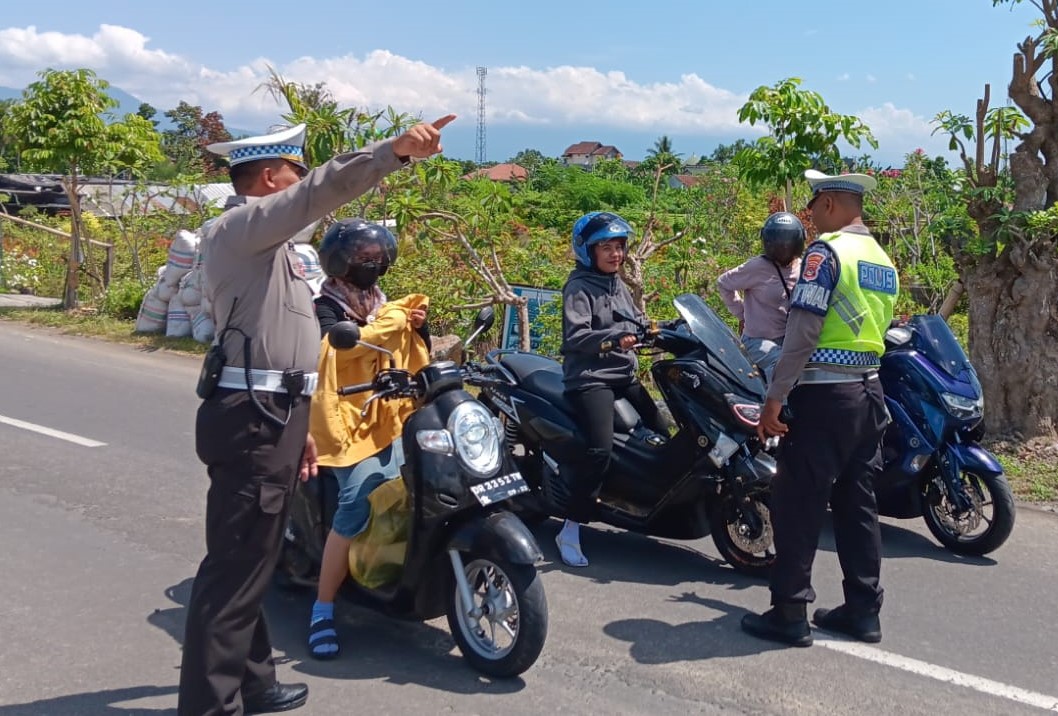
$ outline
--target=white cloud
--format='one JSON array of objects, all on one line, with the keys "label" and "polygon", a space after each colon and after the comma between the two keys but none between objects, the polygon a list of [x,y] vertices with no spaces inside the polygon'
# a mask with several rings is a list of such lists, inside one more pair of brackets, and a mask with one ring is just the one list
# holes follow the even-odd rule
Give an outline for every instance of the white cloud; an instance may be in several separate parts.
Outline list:
[{"label": "white cloud", "polygon": [[866,75],[865,79],[868,83],[873,84],[877,82],[877,78],[873,75],[870,74]]},{"label": "white cloud", "polygon": [[[0,85],[20,87],[30,83],[41,68],[92,67],[100,77],[165,111],[182,100],[221,112],[231,126],[263,126],[275,120],[281,109],[261,86],[268,78],[270,65],[288,81],[311,84],[323,81],[341,104],[377,110],[388,105],[429,119],[451,111],[469,118],[477,113],[477,77],[474,67],[445,69],[379,49],[364,56],[302,57],[282,65],[262,56],[232,70],[209,68],[185,57],[149,48],[150,38],[132,29],[103,24],[93,36],[38,31],[35,27],[0,29]],[[516,124],[557,125],[586,122],[632,130],[653,128],[663,123],[670,131],[729,131],[738,127],[737,111],[747,97],[716,87],[695,74],[685,74],[676,82],[637,83],[619,71],[603,72],[590,67],[561,66],[542,69],[515,66],[490,68],[486,79],[489,125]]]},{"label": "white cloud", "polygon": [[842,82],[847,81],[851,78],[849,73],[844,73],[836,77],[836,80]]},{"label": "white cloud", "polygon": [[[898,108],[889,101],[878,107],[869,107],[858,112],[857,116],[870,128],[880,145],[877,153],[889,155],[895,152],[907,153],[917,148],[923,148],[931,155],[943,154],[948,156],[947,143],[943,137],[930,135],[934,128],[929,119],[918,115],[909,110]],[[872,153],[868,146],[867,152]]]},{"label": "white cloud", "polygon": [[[104,24],[91,36],[38,31],[35,27],[0,29],[0,86],[23,87],[44,67],[68,68],[91,67],[107,81],[164,111],[184,101],[223,113],[228,126],[262,130],[276,121],[282,109],[261,86],[268,78],[270,65],[287,80],[309,84],[323,81],[342,105],[379,110],[387,105],[429,119],[451,111],[471,121],[476,116],[478,79],[474,67],[444,68],[379,49],[364,56],[302,57],[280,65],[263,55],[235,68],[208,67],[188,57],[152,48],[148,37],[132,29]],[[601,71],[591,67],[563,65],[541,69],[523,66],[489,67],[486,79],[489,128],[593,126],[632,131],[729,136],[759,135],[763,128],[738,124],[737,112],[748,97],[716,86],[693,72],[670,82],[639,83],[620,71]],[[930,135],[929,121],[887,102],[859,113],[881,143],[880,155],[890,146],[900,154],[919,145],[939,154],[944,142]],[[847,82],[851,77],[845,73],[837,79]]]}]

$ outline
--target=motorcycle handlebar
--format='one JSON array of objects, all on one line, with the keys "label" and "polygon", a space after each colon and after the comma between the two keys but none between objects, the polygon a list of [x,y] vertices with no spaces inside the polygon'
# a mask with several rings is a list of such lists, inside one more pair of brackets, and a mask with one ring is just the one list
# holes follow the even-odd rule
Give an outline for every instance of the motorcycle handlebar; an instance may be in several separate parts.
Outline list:
[{"label": "motorcycle handlebar", "polygon": [[354,384],[341,387],[337,391],[340,396],[346,396],[360,392],[364,392],[373,388],[375,383],[371,382],[368,382],[366,383]]}]

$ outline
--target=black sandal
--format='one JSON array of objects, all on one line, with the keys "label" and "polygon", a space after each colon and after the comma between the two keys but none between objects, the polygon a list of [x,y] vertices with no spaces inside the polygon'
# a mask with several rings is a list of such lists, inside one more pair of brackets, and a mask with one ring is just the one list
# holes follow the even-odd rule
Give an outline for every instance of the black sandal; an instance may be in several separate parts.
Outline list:
[{"label": "black sandal", "polygon": [[[309,628],[308,643],[309,652],[312,657],[319,660],[328,660],[333,659],[339,655],[341,648],[333,619],[322,619],[311,624]],[[336,648],[332,649],[321,650],[321,647],[328,647],[332,645]]]}]

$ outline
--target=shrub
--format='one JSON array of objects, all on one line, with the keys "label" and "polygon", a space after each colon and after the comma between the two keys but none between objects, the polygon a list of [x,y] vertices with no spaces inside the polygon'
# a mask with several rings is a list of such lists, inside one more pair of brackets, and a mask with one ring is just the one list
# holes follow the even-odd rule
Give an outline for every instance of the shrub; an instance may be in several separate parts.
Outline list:
[{"label": "shrub", "polygon": [[135,279],[122,279],[112,282],[103,296],[99,308],[103,314],[120,319],[133,320],[137,317],[140,306],[147,291],[147,286]]}]

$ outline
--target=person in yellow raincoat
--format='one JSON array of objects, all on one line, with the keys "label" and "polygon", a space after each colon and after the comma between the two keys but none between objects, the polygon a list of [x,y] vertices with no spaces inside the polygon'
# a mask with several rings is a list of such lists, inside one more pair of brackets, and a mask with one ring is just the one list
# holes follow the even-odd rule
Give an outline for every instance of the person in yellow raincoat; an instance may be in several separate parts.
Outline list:
[{"label": "person in yellow raincoat", "polygon": [[334,599],[349,570],[348,554],[353,538],[366,528],[370,515],[369,493],[386,481],[398,477],[403,458],[401,435],[403,423],[414,407],[408,400],[381,400],[372,402],[366,417],[360,415],[370,393],[338,396],[337,389],[347,384],[370,382],[381,367],[388,367],[388,356],[360,345],[350,350],[337,351],[329,344],[328,333],[337,322],[350,319],[361,325],[361,341],[392,351],[394,366],[415,372],[429,362],[429,336],[425,322],[428,298],[416,293],[388,303],[377,282],[397,257],[396,240],[385,227],[354,217],[333,224],[319,246],[321,264],[327,276],[315,305],[323,337],[318,368],[319,382],[310,407],[310,431],[317,444],[318,464],[331,470],[339,482],[339,502],[324,549],[317,598],[311,614],[308,639],[310,655],[319,659],[332,659],[341,652],[334,617]]}]

